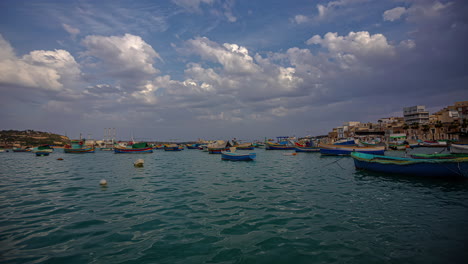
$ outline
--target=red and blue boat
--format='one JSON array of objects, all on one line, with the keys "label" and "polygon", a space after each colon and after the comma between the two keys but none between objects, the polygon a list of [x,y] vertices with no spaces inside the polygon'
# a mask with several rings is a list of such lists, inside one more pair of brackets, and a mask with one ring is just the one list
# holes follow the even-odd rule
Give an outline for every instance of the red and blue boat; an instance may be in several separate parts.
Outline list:
[{"label": "red and blue boat", "polygon": [[153,147],[149,145],[145,142],[141,143],[136,143],[132,145],[125,147],[117,147],[119,146],[114,147],[114,153],[119,154],[138,154],[153,153]]},{"label": "red and blue boat", "polygon": [[288,137],[277,137],[277,143],[272,143],[274,142],[269,141],[265,143],[265,149],[268,150],[294,150],[295,146],[291,144],[291,143],[288,139],[290,138]]},{"label": "red and blue boat", "polygon": [[184,147],[183,145],[171,144],[167,144],[169,145],[164,145],[164,150],[167,151],[181,151],[185,148]]},{"label": "red and blue boat", "polygon": [[356,169],[366,170],[370,171],[400,175],[422,176],[423,177],[429,176],[438,177],[468,177],[468,158],[440,159],[417,159],[401,157],[394,157],[354,152],[350,155],[353,158]]}]

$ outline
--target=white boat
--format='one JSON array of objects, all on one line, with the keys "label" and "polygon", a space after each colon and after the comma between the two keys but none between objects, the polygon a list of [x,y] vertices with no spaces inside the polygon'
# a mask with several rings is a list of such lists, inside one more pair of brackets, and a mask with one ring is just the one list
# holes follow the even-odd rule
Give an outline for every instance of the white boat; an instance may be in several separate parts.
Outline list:
[{"label": "white boat", "polygon": [[455,144],[451,144],[450,148],[450,152],[454,154],[468,154],[468,145]]}]

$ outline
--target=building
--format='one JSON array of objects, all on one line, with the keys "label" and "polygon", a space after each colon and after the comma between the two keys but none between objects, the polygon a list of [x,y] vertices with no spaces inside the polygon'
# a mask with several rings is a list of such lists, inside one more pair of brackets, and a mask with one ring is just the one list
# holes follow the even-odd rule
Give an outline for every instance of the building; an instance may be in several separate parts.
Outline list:
[{"label": "building", "polygon": [[429,123],[429,113],[430,112],[426,111],[425,106],[419,105],[418,106],[406,107],[403,109],[404,119],[405,123],[408,124],[418,123],[419,124],[424,124]]}]

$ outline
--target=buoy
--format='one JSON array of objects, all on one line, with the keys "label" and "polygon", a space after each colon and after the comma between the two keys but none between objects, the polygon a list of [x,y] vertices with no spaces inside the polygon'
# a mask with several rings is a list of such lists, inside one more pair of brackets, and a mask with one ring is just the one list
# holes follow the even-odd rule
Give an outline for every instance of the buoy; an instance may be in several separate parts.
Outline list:
[{"label": "buoy", "polygon": [[59,158],[56,160],[63,160],[63,158]]},{"label": "buoy", "polygon": [[106,186],[107,185],[107,181],[104,179],[103,178],[100,182],[101,187],[102,186]]},{"label": "buoy", "polygon": [[139,159],[135,161],[134,164],[135,167],[143,167],[144,161],[143,159]]}]

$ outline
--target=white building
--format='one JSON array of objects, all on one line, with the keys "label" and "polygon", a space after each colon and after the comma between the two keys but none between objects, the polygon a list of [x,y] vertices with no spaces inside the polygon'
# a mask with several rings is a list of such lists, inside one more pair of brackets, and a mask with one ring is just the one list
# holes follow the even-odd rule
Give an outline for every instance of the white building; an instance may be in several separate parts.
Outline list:
[{"label": "white building", "polygon": [[408,124],[418,123],[421,124],[429,123],[429,113],[430,112],[426,111],[425,106],[413,106],[411,107],[405,107],[403,110],[403,114],[405,123]]}]

